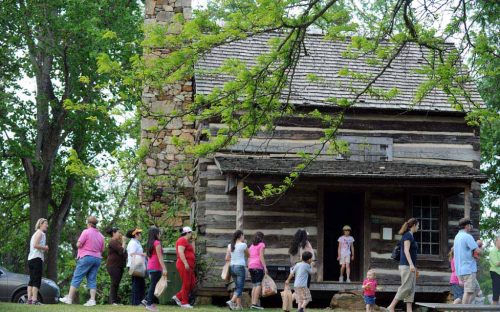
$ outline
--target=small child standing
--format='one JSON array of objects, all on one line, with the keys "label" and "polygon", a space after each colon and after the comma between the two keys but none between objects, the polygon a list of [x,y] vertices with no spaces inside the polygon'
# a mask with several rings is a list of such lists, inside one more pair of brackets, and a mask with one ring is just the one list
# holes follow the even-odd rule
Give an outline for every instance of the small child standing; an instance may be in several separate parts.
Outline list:
[{"label": "small child standing", "polygon": [[308,251],[304,251],[302,254],[302,261],[296,264],[293,268],[288,278],[285,283],[285,286],[288,287],[291,279],[295,276],[294,286],[294,290],[296,295],[296,299],[298,306],[298,312],[305,312],[306,306],[312,299],[310,291],[307,285],[308,278],[312,272],[311,264],[312,260],[312,253]]},{"label": "small child standing", "polygon": [[377,288],[377,283],[375,275],[375,271],[373,269],[369,269],[371,270],[368,270],[366,278],[363,282],[362,286],[364,299],[366,306],[366,312],[373,312],[375,307],[375,296]]},{"label": "small child standing", "polygon": [[339,237],[338,242],[338,255],[337,259],[341,265],[340,272],[339,282],[343,282],[343,277],[345,271],[346,273],[346,282],[350,283],[350,262],[354,260],[354,237],[350,236],[351,228],[348,224],[343,227],[343,235]]},{"label": "small child standing", "polygon": [[459,280],[456,274],[454,256],[454,248],[452,247],[448,255],[449,257],[450,266],[451,270],[450,283],[451,289],[451,293],[453,296],[453,304],[461,304],[461,301],[464,293],[464,289],[463,285],[461,285]]}]

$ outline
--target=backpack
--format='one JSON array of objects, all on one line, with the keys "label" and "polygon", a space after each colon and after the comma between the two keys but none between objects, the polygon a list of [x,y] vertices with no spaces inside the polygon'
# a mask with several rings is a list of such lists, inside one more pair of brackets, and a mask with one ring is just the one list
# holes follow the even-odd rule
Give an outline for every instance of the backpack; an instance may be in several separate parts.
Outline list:
[{"label": "backpack", "polygon": [[401,241],[402,240],[398,241],[396,245],[393,249],[391,256],[391,260],[392,259],[397,262],[401,261],[400,260],[401,254]]}]

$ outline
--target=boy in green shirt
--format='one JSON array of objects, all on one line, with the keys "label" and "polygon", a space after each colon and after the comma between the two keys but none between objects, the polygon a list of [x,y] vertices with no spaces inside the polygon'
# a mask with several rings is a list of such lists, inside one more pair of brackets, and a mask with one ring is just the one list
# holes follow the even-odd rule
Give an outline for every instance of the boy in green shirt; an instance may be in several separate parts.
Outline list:
[{"label": "boy in green shirt", "polygon": [[494,305],[499,305],[500,287],[500,235],[496,237],[495,247],[491,251],[489,255],[490,261],[490,273],[492,281],[493,294],[492,303]]}]

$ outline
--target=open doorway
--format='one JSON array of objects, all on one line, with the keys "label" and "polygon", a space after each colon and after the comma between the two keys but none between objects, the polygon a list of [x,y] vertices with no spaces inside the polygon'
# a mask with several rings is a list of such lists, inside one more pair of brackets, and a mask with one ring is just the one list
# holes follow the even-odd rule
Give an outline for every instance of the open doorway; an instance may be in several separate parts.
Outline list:
[{"label": "open doorway", "polygon": [[364,206],[364,192],[325,192],[324,211],[324,281],[338,281],[340,273],[340,266],[337,260],[338,238],[343,234],[342,227],[349,224],[352,229],[351,235],[354,239],[355,255],[354,261],[351,261],[351,273],[350,277],[351,281],[362,281],[363,263],[362,254],[363,256],[363,228]]}]

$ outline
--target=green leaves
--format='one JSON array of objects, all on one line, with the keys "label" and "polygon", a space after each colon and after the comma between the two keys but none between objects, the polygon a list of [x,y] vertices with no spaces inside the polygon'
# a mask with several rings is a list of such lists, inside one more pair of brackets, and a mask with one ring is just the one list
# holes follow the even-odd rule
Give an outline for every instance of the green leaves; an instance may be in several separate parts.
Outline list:
[{"label": "green leaves", "polygon": [[69,149],[69,155],[65,169],[69,173],[80,177],[93,178],[97,177],[98,173],[97,169],[93,167],[84,164],[79,158],[77,152],[73,149]]}]

